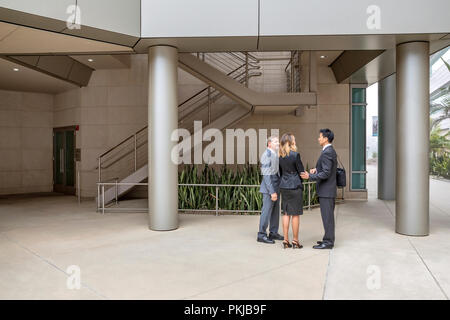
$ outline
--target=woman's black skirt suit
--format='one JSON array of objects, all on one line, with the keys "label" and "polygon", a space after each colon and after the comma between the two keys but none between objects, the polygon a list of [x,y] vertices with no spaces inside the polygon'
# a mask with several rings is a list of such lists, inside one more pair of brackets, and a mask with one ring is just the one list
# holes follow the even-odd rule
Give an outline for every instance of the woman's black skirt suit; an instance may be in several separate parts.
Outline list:
[{"label": "woman's black skirt suit", "polygon": [[281,203],[282,214],[290,215],[303,215],[303,186],[300,173],[304,171],[304,167],[301,160],[300,154],[291,150],[289,154],[279,158],[280,183]]}]

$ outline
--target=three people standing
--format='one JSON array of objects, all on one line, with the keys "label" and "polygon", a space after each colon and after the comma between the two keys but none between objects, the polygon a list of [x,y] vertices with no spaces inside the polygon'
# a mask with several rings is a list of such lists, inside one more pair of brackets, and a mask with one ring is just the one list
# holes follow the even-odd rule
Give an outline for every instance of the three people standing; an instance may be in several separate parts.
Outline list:
[{"label": "three people standing", "polygon": [[[320,129],[318,141],[322,148],[322,152],[317,162],[316,168],[311,169],[309,173],[305,171],[300,155],[297,150],[294,136],[290,133],[284,134],[281,139],[281,147],[276,137],[269,137],[267,145],[267,149],[263,154],[261,161],[262,180],[260,191],[263,195],[263,204],[257,241],[274,244],[274,240],[283,240],[283,248],[302,248],[298,238],[300,220],[299,216],[303,214],[303,186],[301,178],[317,182],[317,192],[319,199],[321,214],[325,232],[322,241],[318,241],[313,249],[333,249],[335,239],[334,208],[336,193],[336,181],[337,155],[331,143],[335,137],[330,129]],[[278,233],[279,221],[279,192],[282,196],[283,229],[284,237]],[[288,236],[290,223],[292,227],[293,238],[291,246]],[[265,233],[270,221],[269,236]]]}]

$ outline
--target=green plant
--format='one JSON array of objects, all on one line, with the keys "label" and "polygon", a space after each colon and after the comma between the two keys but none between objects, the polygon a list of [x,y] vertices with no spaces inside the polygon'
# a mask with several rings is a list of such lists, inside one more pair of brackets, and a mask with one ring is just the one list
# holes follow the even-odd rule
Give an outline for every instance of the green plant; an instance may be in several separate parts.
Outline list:
[{"label": "green plant", "polygon": [[431,123],[430,128],[432,130],[435,128],[443,121],[450,118],[450,98],[448,94],[446,96],[441,99],[438,99],[430,102],[430,116],[436,116],[432,118],[430,118]]},{"label": "green plant", "polygon": [[450,178],[450,142],[449,138],[450,132],[444,133],[442,129],[440,129],[438,125],[432,129],[430,133],[430,172],[431,174],[447,178]]},{"label": "green plant", "polygon": [[[246,164],[233,170],[226,165],[213,167],[206,165],[200,170],[200,166],[190,165],[184,166],[179,172],[179,184],[208,184],[237,185],[237,186],[218,187],[218,208],[226,210],[249,210],[260,211],[262,206],[262,196],[259,191],[259,187],[242,187],[239,185],[260,185],[261,181],[260,173],[257,165]],[[203,209],[214,210],[216,206],[216,187],[192,186],[179,186],[178,198],[179,208],[187,210]],[[318,203],[315,183],[311,187],[311,201],[313,205]],[[308,203],[308,187],[305,185],[303,192],[303,201],[305,207]]]}]

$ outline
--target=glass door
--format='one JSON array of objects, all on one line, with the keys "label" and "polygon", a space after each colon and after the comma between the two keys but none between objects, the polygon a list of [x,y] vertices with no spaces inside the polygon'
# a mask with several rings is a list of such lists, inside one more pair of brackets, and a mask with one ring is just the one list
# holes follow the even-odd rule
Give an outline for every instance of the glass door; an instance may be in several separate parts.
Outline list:
[{"label": "glass door", "polygon": [[351,150],[350,165],[351,163],[350,190],[355,191],[365,191],[366,189],[366,125],[366,85],[351,85],[351,92],[350,96],[351,100],[351,138],[350,142]]},{"label": "glass door", "polygon": [[75,194],[75,127],[67,127],[65,128],[54,128],[53,137],[53,168],[54,172],[53,176],[54,192],[59,192],[67,194]]}]

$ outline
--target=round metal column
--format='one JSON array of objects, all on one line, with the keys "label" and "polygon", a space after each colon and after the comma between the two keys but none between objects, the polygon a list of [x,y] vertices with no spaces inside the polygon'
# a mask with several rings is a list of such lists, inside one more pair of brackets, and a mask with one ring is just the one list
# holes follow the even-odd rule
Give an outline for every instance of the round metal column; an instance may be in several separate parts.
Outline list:
[{"label": "round metal column", "polygon": [[417,236],[429,235],[429,160],[428,156],[429,148],[429,42],[410,42],[397,45],[396,52],[396,97],[397,111],[396,118],[397,124],[396,147],[396,232],[406,235]]},{"label": "round metal column", "polygon": [[148,191],[149,217],[149,229],[160,231],[178,229],[178,166],[171,159],[171,152],[177,141],[171,141],[171,135],[178,127],[177,75],[178,59],[178,53],[177,48],[169,46],[154,46],[149,48],[148,55],[148,151],[149,186]]},{"label": "round metal column", "polygon": [[394,74],[378,82],[378,110],[379,124],[378,147],[378,198],[384,200],[395,200],[395,157],[396,118],[396,76]]}]

